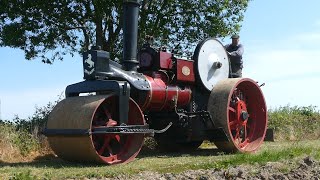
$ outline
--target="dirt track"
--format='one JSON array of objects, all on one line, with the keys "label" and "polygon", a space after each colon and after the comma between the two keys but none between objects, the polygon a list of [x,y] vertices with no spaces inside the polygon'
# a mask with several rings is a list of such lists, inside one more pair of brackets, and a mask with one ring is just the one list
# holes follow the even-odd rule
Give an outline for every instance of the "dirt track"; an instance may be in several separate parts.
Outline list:
[{"label": "dirt track", "polygon": [[239,180],[246,179],[280,180],[278,179],[289,180],[297,179],[314,180],[320,180],[320,162],[315,160],[311,157],[306,157],[297,161],[299,163],[285,162],[287,163],[277,162],[270,162],[265,165],[261,166],[246,166],[242,165],[237,167],[232,167],[226,170],[218,170],[214,169],[206,170],[193,170],[188,171],[178,174],[173,174],[171,173],[161,174],[153,172],[143,172],[132,177],[120,176],[112,179],[130,179],[134,180],[139,179],[165,180],[184,179],[214,180],[217,179],[235,179]]}]

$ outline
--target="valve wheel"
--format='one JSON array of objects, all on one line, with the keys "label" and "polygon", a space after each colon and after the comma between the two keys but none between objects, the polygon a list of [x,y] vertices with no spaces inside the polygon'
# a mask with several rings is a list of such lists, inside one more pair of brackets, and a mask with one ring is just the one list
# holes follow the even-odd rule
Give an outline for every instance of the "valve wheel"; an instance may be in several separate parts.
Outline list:
[{"label": "valve wheel", "polygon": [[220,82],[217,85],[212,91],[208,103],[208,110],[210,113],[217,128],[223,128],[227,136],[229,141],[214,141],[215,145],[220,149],[226,152],[254,152],[262,145],[265,135],[267,127],[267,110],[264,98],[261,90],[257,83],[250,79],[246,78],[236,78],[232,79],[227,79]]},{"label": "valve wheel", "polygon": [[[50,145],[53,150],[60,158],[71,161],[102,163],[112,165],[110,164],[126,163],[132,161],[138,154],[143,144],[144,138],[144,134],[110,134],[75,135],[69,136],[60,135],[54,136],[48,136],[48,140]],[[50,114],[46,129],[71,130],[77,132],[80,130],[91,130],[100,127],[107,127],[120,126],[119,121],[118,98],[112,94],[107,95],[79,97],[69,97],[58,103]],[[138,105],[130,98],[129,103],[128,121],[126,125],[144,125],[145,122],[143,114]]]}]

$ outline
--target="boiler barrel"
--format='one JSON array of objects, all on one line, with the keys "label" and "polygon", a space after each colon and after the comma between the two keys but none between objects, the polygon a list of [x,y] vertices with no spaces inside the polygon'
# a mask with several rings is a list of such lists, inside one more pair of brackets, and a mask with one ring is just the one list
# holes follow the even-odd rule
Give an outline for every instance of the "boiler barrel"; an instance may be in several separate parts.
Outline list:
[{"label": "boiler barrel", "polygon": [[158,111],[167,110],[172,110],[175,108],[175,104],[178,107],[183,107],[189,104],[191,100],[191,96],[192,92],[190,88],[188,87],[180,87],[176,85],[167,85],[163,79],[162,80],[161,76],[155,77],[146,76],[147,79],[150,85],[150,90],[147,95],[145,101],[141,104],[142,110]]}]

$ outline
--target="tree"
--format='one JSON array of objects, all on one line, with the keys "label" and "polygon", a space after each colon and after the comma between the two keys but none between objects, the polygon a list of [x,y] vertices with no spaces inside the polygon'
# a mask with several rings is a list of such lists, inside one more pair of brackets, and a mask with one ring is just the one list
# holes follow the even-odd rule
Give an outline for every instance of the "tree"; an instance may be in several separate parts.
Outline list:
[{"label": "tree", "polygon": [[[25,53],[25,58],[28,60],[39,58],[46,63],[50,63],[58,59],[62,60],[64,55],[78,53],[88,50],[90,46],[97,44],[101,45],[103,50],[111,52],[112,58],[121,57],[122,49],[122,6],[123,0],[32,0],[1,0],[0,13],[0,46],[5,46],[22,49]],[[187,52],[191,52],[190,44],[192,45],[207,37],[223,37],[239,31],[244,13],[250,0],[166,0],[141,0],[141,6],[139,24],[139,43],[142,43],[143,38],[147,35],[151,35],[155,38],[157,43],[172,48],[179,44],[179,48],[183,48]]]}]

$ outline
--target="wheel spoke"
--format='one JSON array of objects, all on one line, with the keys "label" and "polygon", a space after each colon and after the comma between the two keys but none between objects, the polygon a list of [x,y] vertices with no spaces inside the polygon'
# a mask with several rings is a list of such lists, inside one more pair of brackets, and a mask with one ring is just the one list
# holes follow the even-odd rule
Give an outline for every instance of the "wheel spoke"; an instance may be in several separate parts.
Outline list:
[{"label": "wheel spoke", "polygon": [[111,117],[112,119],[111,114],[108,108],[104,106],[102,108],[104,113],[107,117],[107,119],[111,119]]},{"label": "wheel spoke", "polygon": [[245,146],[246,146],[246,145],[249,141],[249,139],[247,137],[243,142],[239,144],[239,147],[242,148]]},{"label": "wheel spoke", "polygon": [[243,121],[241,121],[241,125],[245,127],[247,124],[247,120]]},{"label": "wheel spoke", "polygon": [[244,132],[245,130],[244,134],[244,138],[247,139],[247,122],[244,126]]},{"label": "wheel spoke", "polygon": [[113,156],[113,152],[110,146],[111,145],[108,145],[106,146],[109,152],[109,155],[112,156]]},{"label": "wheel spoke", "polygon": [[236,130],[236,134],[234,139],[237,140],[241,139],[240,138],[240,128],[237,127]]},{"label": "wheel spoke", "polygon": [[110,119],[109,119],[107,123],[107,127],[112,127],[117,125],[117,121]]},{"label": "wheel spoke", "polygon": [[120,145],[120,139],[121,141],[120,136],[121,135],[115,135],[115,138],[114,138]]},{"label": "wheel spoke", "polygon": [[236,111],[232,106],[231,108],[229,105],[228,110],[234,113],[236,113]]},{"label": "wheel spoke", "polygon": [[100,155],[104,155],[102,154],[106,151],[105,150],[109,145],[110,141],[110,137],[109,136],[105,136],[103,144],[101,148],[100,148],[98,152]]},{"label": "wheel spoke", "polygon": [[237,128],[238,123],[234,120],[235,121],[232,121],[229,123],[231,131],[232,130],[233,130]]}]

